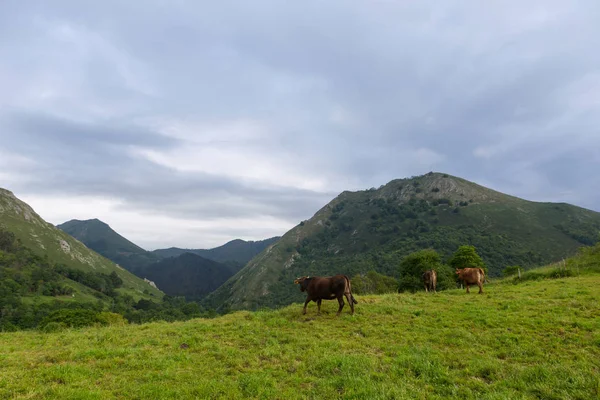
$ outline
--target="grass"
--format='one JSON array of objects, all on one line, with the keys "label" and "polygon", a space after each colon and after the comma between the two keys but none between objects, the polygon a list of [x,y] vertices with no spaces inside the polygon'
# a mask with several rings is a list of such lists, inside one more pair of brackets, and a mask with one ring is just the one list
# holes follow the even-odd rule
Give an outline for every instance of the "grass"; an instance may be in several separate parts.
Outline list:
[{"label": "grass", "polygon": [[595,399],[600,395],[600,309],[599,274],[580,277],[524,282],[517,285],[505,283],[486,285],[484,295],[455,290],[431,294],[399,294],[376,296],[358,296],[357,314],[350,316],[346,307],[341,317],[335,317],[336,302],[324,302],[322,315],[316,316],[316,306],[312,302],[306,316],[301,316],[301,304],[274,311],[238,312],[214,319],[68,330],[56,333],[22,332],[0,334],[0,398],[39,399],[109,399],[113,398],[150,399],[206,398],[349,399],[448,399]]}]

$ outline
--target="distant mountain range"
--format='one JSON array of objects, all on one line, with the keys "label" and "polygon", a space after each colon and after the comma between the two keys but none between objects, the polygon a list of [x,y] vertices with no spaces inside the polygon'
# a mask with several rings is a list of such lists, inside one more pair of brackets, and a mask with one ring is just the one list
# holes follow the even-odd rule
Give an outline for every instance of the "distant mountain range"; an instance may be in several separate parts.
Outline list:
[{"label": "distant mountain range", "polygon": [[173,296],[184,296],[189,300],[198,300],[217,288],[240,269],[251,259],[277,240],[277,237],[259,241],[233,240],[215,249],[185,249],[175,248],[146,251],[114,231],[109,225],[97,219],[89,220],[72,220],[59,225],[58,227],[84,244],[142,278],[146,278],[153,282],[166,293]]},{"label": "distant mountain range", "polygon": [[500,193],[460,178],[441,173],[432,172],[422,176],[392,181],[378,189],[342,193],[308,220],[302,222],[284,235],[281,239],[258,255],[234,276],[204,300],[206,306],[223,310],[232,309],[254,309],[265,306],[272,307],[302,300],[302,295],[292,283],[296,276],[367,273],[370,269],[391,276],[398,276],[400,261],[407,255],[420,249],[433,248],[447,258],[461,245],[468,244],[474,245],[488,267],[491,276],[498,276],[506,266],[519,265],[526,268],[551,262],[573,254],[579,246],[593,244],[599,239],[600,225],[600,213],[563,203],[547,203],[533,202]]},{"label": "distant mountain range", "polygon": [[152,251],[153,254],[160,258],[174,257],[186,253],[193,253],[208,259],[223,263],[232,263],[243,266],[267,247],[281,238],[279,236],[259,241],[246,241],[238,239],[230,241],[223,245],[212,249],[183,249],[174,247],[166,249],[160,249]]}]

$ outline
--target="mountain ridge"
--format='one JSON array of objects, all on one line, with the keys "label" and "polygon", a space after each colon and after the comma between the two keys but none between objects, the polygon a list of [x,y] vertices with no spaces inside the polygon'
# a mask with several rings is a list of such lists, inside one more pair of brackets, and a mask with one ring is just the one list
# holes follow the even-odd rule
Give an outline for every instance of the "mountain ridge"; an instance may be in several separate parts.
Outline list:
[{"label": "mountain ridge", "polygon": [[191,253],[196,254],[211,260],[223,263],[232,262],[245,265],[248,261],[261,252],[264,248],[280,239],[279,235],[264,240],[248,241],[240,239],[233,239],[220,246],[209,249],[186,249],[175,247],[154,250],[151,252],[161,258],[165,258],[177,256],[184,253]]}]

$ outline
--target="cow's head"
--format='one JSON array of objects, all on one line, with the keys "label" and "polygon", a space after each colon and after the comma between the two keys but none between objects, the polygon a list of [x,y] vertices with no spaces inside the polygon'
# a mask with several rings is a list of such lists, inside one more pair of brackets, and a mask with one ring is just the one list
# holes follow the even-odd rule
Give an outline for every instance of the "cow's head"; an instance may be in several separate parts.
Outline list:
[{"label": "cow's head", "polygon": [[300,289],[303,293],[305,291],[308,284],[309,277],[307,276],[302,277],[297,278],[294,280],[294,284],[298,284],[300,285]]},{"label": "cow's head", "polygon": [[455,273],[460,276],[463,272],[465,270],[463,269],[456,269]]}]

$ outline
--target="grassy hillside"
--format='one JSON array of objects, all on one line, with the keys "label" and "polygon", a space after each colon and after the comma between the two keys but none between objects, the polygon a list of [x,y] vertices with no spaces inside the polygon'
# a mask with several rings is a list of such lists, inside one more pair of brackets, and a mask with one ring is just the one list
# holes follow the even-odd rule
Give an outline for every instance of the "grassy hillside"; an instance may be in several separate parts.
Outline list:
[{"label": "grassy hillside", "polygon": [[97,219],[83,221],[77,220],[72,220],[59,225],[57,227],[83,243],[90,248],[128,270],[133,272],[148,265],[160,260],[160,258],[136,245],[116,232],[105,223]]},{"label": "grassy hillside", "polygon": [[183,296],[190,301],[200,300],[208,294],[216,289],[228,279],[236,273],[239,269],[231,266],[213,261],[191,253],[184,253],[176,257],[167,258],[156,263],[150,265],[139,272],[140,276],[147,278],[157,284],[159,288],[167,294],[173,296]]},{"label": "grassy hillside", "polygon": [[68,267],[88,272],[97,272],[109,275],[114,270],[123,281],[123,286],[117,290],[122,293],[131,295],[135,298],[146,297],[161,297],[162,293],[139,278],[88,248],[82,243],[71,236],[43,220],[31,207],[17,198],[8,190],[0,189],[0,225],[5,229],[14,233],[21,242],[37,254],[48,258],[52,263],[63,264]]},{"label": "grassy hillside", "polygon": [[117,326],[71,330],[48,334],[34,332],[0,333],[0,398],[72,398],[101,399],[124,398],[222,398],[333,399],[342,398],[381,399],[404,398],[431,399],[592,399],[600,397],[600,295],[598,274],[570,278],[487,285],[485,295],[467,295],[459,289],[435,294],[394,294],[378,296],[359,296],[355,317],[345,313],[336,319],[334,302],[324,302],[322,315],[317,317],[315,304],[311,304],[307,315],[302,317],[300,303],[277,311],[238,312],[210,320],[195,320],[179,323],[153,323],[140,326]]},{"label": "grassy hillside", "polygon": [[223,263],[227,263],[233,266],[239,265],[243,266],[267,247],[277,241],[280,237],[275,237],[258,241],[246,241],[239,239],[233,240],[221,246],[211,249],[190,249],[172,248],[155,250],[151,253],[161,258],[175,257],[185,253],[194,253],[204,258]]},{"label": "grassy hillside", "polygon": [[599,239],[600,225],[600,213],[565,204],[540,203],[527,201],[491,190],[460,178],[438,173],[430,173],[416,178],[395,180],[377,189],[355,192],[344,192],[320,210],[309,220],[303,222],[288,232],[277,242],[249,262],[246,267],[206,298],[205,303],[210,307],[226,309],[254,309],[265,306],[286,305],[301,298],[293,289],[293,278],[304,275],[329,275],[340,272],[352,276],[372,270],[398,278],[400,261],[411,252],[431,247],[447,258],[461,245],[468,244],[474,245],[486,264],[491,276],[498,276],[506,266],[519,265],[526,268],[555,261],[572,254],[581,246],[595,243]]}]

